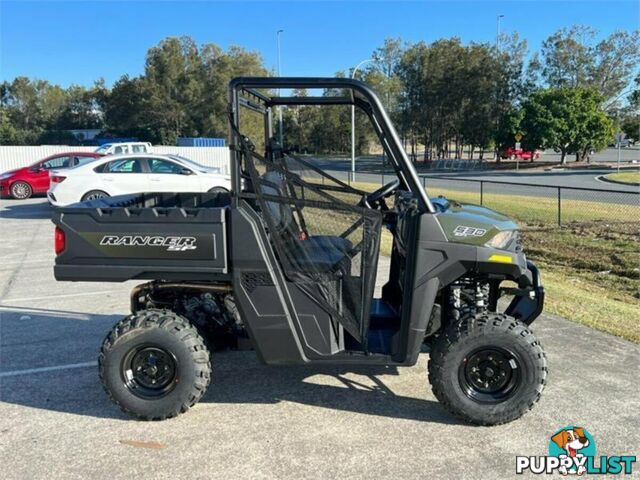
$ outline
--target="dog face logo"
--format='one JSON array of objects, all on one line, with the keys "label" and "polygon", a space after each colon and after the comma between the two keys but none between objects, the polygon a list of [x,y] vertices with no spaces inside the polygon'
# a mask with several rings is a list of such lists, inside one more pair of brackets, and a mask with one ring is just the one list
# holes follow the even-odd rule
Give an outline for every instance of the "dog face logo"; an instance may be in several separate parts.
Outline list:
[{"label": "dog face logo", "polygon": [[595,456],[595,443],[589,434],[584,428],[575,426],[569,426],[561,429],[551,436],[551,440],[549,446],[549,453],[561,459],[567,459],[558,470],[562,475],[573,474],[583,475],[586,471],[586,458]]},{"label": "dog face logo", "polygon": [[566,430],[561,430],[550,438],[557,445],[564,450],[569,457],[575,457],[578,451],[590,445],[589,439],[585,435],[583,428],[576,427]]},{"label": "dog face logo", "polygon": [[549,454],[545,456],[530,456],[520,455],[516,456],[516,474],[530,473],[536,475],[550,475],[558,473],[564,476],[571,475],[581,476],[585,474],[604,475],[614,475],[618,474],[629,475],[633,472],[633,467],[637,460],[636,455],[604,455],[596,456],[596,445],[594,439],[585,428],[576,426],[565,426],[551,435],[548,448]]}]

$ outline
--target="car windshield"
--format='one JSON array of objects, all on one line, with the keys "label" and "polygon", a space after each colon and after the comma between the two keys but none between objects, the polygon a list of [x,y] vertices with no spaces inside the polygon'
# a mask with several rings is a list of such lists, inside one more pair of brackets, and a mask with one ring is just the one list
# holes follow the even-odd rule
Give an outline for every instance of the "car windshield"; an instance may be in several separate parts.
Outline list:
[{"label": "car windshield", "polygon": [[203,173],[212,173],[210,172],[220,173],[220,168],[214,167],[210,167],[202,165],[194,161],[184,157],[177,155],[172,155],[169,157],[191,168],[199,171]]},{"label": "car windshield", "polygon": [[111,146],[113,145],[111,144],[103,144],[94,151],[97,153],[106,153]]}]

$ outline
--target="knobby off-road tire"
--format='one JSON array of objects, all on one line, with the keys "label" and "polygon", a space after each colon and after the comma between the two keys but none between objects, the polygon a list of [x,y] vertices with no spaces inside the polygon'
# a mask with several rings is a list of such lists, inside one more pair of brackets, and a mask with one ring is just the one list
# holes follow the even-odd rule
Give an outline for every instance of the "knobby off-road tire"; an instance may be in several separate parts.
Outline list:
[{"label": "knobby off-road tire", "polygon": [[525,324],[503,314],[482,313],[468,315],[453,323],[435,341],[429,358],[428,373],[434,395],[451,413],[471,423],[488,426],[506,423],[515,420],[531,409],[538,400],[545,385],[547,373],[547,362],[542,346]]},{"label": "knobby off-road tire", "polygon": [[150,309],[140,311],[125,318],[115,325],[104,341],[98,358],[100,380],[110,399],[126,413],[143,420],[162,420],[183,413],[200,400],[210,384],[211,372],[210,354],[197,330],[185,319],[170,311]]}]

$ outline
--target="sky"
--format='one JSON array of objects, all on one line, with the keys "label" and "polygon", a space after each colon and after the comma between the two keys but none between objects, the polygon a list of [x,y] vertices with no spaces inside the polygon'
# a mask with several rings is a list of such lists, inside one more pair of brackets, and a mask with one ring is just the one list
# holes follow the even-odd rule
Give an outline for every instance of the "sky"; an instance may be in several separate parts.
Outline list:
[{"label": "sky", "polygon": [[530,50],[537,50],[544,39],[559,28],[577,24],[593,26],[603,37],[616,30],[634,30],[640,27],[640,0],[582,1],[400,1],[249,2],[185,1],[102,1],[40,2],[0,0],[0,80],[10,80],[19,75],[43,79],[65,86],[72,84],[91,85],[96,78],[104,78],[108,86],[124,74],[135,76],[143,72],[146,51],[167,36],[190,35],[198,44],[215,43],[224,48],[234,44],[260,52],[267,67],[275,71],[277,64],[276,32],[281,28],[281,75],[296,76],[331,76],[338,71],[345,71],[366,58],[388,37],[399,37],[408,42],[431,41],[444,37],[458,36],[465,42],[495,42],[496,16],[502,14],[501,27],[502,32],[516,31],[528,40]]}]

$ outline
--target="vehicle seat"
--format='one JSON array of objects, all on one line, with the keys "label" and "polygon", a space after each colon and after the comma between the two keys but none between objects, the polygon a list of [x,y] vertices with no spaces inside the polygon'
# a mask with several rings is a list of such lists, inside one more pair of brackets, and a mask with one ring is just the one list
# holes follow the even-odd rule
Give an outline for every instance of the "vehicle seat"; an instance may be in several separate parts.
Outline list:
[{"label": "vehicle seat", "polygon": [[[286,244],[285,248],[290,249],[295,258],[296,263],[311,270],[325,272],[335,267],[349,258],[347,254],[354,247],[348,239],[339,236],[323,235],[310,235],[302,240],[301,231],[295,220],[291,205],[287,203],[282,203],[266,200],[266,206],[268,212],[275,224],[278,232]],[[260,188],[263,195],[277,196],[283,198],[287,198],[283,193],[286,186],[281,174],[275,171],[269,171],[261,177],[266,183],[261,183]]]}]

